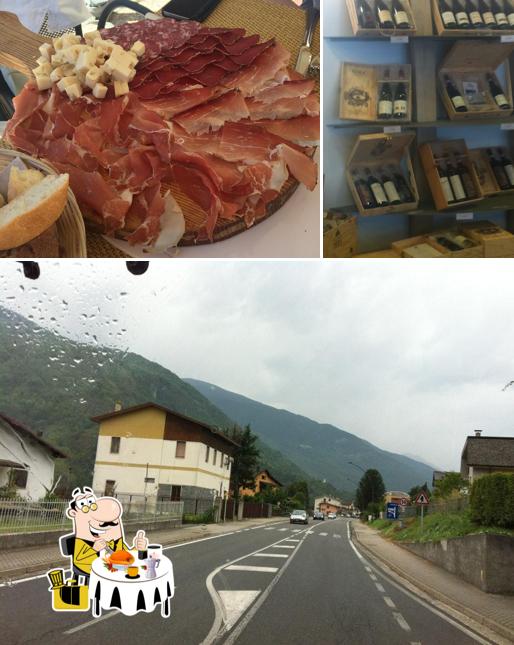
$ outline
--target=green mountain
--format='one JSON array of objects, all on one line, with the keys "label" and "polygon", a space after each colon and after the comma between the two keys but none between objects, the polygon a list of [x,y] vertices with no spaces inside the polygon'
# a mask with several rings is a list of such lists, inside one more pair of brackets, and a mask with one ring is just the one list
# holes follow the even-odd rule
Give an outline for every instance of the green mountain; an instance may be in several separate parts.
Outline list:
[{"label": "green mountain", "polygon": [[[138,355],[95,345],[77,342],[58,335],[5,308],[0,307],[0,411],[24,423],[35,431],[41,431],[46,439],[69,455],[67,460],[57,460],[56,471],[63,476],[69,486],[91,484],[98,426],[89,418],[113,409],[115,401],[121,400],[123,408],[149,401],[153,401],[219,428],[234,426],[234,422],[196,389],[165,368]],[[309,480],[310,489],[315,492],[335,494],[335,488],[315,481],[287,458],[260,440],[259,445],[262,457],[262,466],[269,469],[284,485],[299,480]]]},{"label": "green mountain", "polygon": [[339,489],[355,488],[354,482],[358,482],[362,474],[351,462],[364,469],[375,468],[381,471],[387,490],[408,490],[417,484],[432,480],[432,468],[421,462],[407,457],[380,449],[370,443],[332,425],[319,423],[303,416],[269,406],[205,382],[193,379],[183,379],[202,393],[218,408],[241,425],[250,424],[253,430],[268,446],[286,455],[312,477],[325,478]]}]

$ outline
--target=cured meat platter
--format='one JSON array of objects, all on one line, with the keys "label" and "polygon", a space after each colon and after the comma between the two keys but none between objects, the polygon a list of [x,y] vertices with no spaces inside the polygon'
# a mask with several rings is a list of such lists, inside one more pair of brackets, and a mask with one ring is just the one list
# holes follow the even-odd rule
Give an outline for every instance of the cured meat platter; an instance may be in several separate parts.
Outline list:
[{"label": "cured meat platter", "polygon": [[[61,173],[67,173],[88,229],[138,245],[163,246],[203,244],[225,239],[243,231],[272,215],[287,201],[301,182],[311,191],[317,185],[318,169],[312,158],[319,139],[319,99],[315,80],[303,77],[292,69],[291,54],[276,38],[264,39],[241,28],[207,27],[197,22],[162,19],[123,24],[76,41],[70,40],[43,47],[34,78],[15,99],[15,115],[7,126],[5,138],[11,147],[48,162]],[[64,69],[72,57],[74,71]],[[105,76],[105,68],[112,72],[112,79]]]}]

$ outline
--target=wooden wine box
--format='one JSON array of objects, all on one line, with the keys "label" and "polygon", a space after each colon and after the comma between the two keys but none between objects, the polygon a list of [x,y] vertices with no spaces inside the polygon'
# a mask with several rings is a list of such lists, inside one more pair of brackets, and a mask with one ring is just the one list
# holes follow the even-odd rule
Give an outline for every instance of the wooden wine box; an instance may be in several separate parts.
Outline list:
[{"label": "wooden wine box", "polygon": [[484,248],[484,256],[487,258],[510,258],[514,257],[514,235],[489,221],[479,221],[475,222],[470,222],[462,223],[461,227],[464,234],[468,237],[482,244]]},{"label": "wooden wine box", "polygon": [[[429,235],[429,239],[445,249],[446,257],[455,258],[484,258],[484,247],[482,243],[470,237],[464,230],[459,227],[456,227],[451,229],[446,229],[437,231]],[[471,247],[453,251],[450,250],[438,243],[436,238],[440,236],[444,236],[449,233],[462,235],[473,243]]]},{"label": "wooden wine box", "polygon": [[[508,61],[510,56],[514,50],[514,43],[506,43],[474,40],[456,42],[444,60],[438,72],[438,86],[442,101],[451,120],[462,120],[482,118],[505,118],[512,114],[513,98],[510,71]],[[468,112],[458,112],[449,97],[444,80],[445,74],[451,79],[464,99]],[[490,92],[486,74],[491,74],[502,88],[505,96],[511,109],[500,109]],[[505,63],[505,83],[500,83],[495,73],[498,68]]]},{"label": "wooden wine box", "polygon": [[[411,5],[411,0],[401,0],[405,10],[408,16],[411,29],[395,29],[383,30],[378,27],[374,28],[365,28],[359,23],[357,9],[357,0],[346,0],[347,7],[353,32],[357,36],[374,36],[381,35],[388,37],[399,35],[406,35],[408,36],[416,34],[416,25],[413,11]],[[375,0],[367,0],[370,6],[376,21],[375,4]],[[390,0],[386,0],[387,5],[391,8]]]},{"label": "wooden wine box", "polygon": [[[439,141],[422,144],[419,148],[419,154],[435,204],[437,210],[440,211],[450,208],[461,208],[466,205],[475,203],[483,199],[483,195],[478,177],[470,156],[469,151],[464,140],[451,140],[447,141]],[[437,169],[437,163],[445,164],[445,158],[448,154],[452,161],[455,154],[460,158],[468,171],[476,193],[474,198],[464,200],[456,202],[448,203],[440,179],[439,173]]]},{"label": "wooden wine box", "polygon": [[355,255],[357,247],[357,217],[339,212],[334,209],[324,214],[323,223],[323,254],[324,258],[337,258],[352,257]]},{"label": "wooden wine box", "polygon": [[[514,187],[509,189],[502,190],[495,175],[487,152],[489,149],[498,150],[498,147],[471,149],[469,153],[476,171],[481,187],[482,192],[485,196],[489,196],[499,194],[504,195],[514,193]],[[500,148],[506,152],[508,152],[504,147]]]},{"label": "wooden wine box", "polygon": [[[361,215],[367,216],[410,211],[417,209],[419,202],[419,194],[415,178],[410,152],[410,146],[416,136],[411,133],[403,133],[399,134],[371,134],[359,135],[348,158],[346,169],[346,176],[354,201]],[[362,175],[364,170],[368,168],[373,172],[390,164],[400,168],[415,200],[395,205],[391,205],[369,209],[365,209],[362,204],[351,174],[356,171]]]},{"label": "wooden wine box", "polygon": [[[409,123],[412,118],[412,70],[411,65],[371,65],[351,63],[343,63],[341,72],[340,119],[380,122],[385,124],[394,123]],[[383,119],[378,119],[378,109],[379,95],[387,69],[389,72],[389,78],[386,82],[390,84],[392,91],[394,104],[394,94],[398,83],[404,83],[407,94],[407,113],[404,118],[397,119],[393,118]],[[402,71],[405,79],[399,78]]]},{"label": "wooden wine box", "polygon": [[430,239],[428,235],[422,235],[394,242],[393,242],[391,246],[394,251],[402,258],[441,258],[448,257],[448,251],[446,249]]},{"label": "wooden wine box", "polygon": [[[433,16],[435,26],[438,36],[461,37],[497,37],[500,35],[505,35],[514,34],[514,29],[504,29],[500,30],[496,29],[475,29],[471,28],[467,29],[462,28],[456,29],[447,29],[442,18],[438,0],[432,0]],[[478,7],[478,0],[472,0],[473,4]]]}]

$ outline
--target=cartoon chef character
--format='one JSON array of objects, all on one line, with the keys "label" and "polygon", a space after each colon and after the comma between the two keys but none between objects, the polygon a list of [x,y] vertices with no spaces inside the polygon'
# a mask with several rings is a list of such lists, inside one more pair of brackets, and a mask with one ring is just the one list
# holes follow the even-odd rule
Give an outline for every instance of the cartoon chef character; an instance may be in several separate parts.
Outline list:
[{"label": "cartoon chef character", "polygon": [[[64,556],[70,556],[72,561],[72,570],[75,576],[85,576],[88,582],[92,564],[98,556],[101,550],[105,549],[109,552],[131,549],[125,543],[121,518],[123,509],[119,501],[111,497],[104,497],[96,498],[91,488],[85,486],[82,492],[79,487],[73,490],[72,499],[66,511],[67,517],[73,520],[74,532],[61,537],[60,542],[61,551]],[[148,542],[144,532],[140,529],[135,537],[133,543],[133,549],[143,550],[147,548]]]}]

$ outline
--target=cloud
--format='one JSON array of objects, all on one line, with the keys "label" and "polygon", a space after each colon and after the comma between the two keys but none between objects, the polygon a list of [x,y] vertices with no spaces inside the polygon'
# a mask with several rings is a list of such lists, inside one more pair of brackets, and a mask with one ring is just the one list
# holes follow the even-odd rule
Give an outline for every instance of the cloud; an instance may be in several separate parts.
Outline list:
[{"label": "cloud", "polygon": [[269,262],[153,261],[146,275],[131,276],[121,261],[42,262],[42,279],[32,283],[24,279],[18,264],[5,262],[0,266],[0,303],[30,317],[36,322],[75,339],[129,349],[159,363],[179,374],[205,380],[255,399],[338,426],[391,451],[413,454],[441,468],[458,468],[464,438],[477,426],[490,435],[513,436],[514,388],[502,393],[501,388],[514,377],[512,333],[514,326],[514,302],[510,263],[501,261],[448,263],[422,262]]}]

